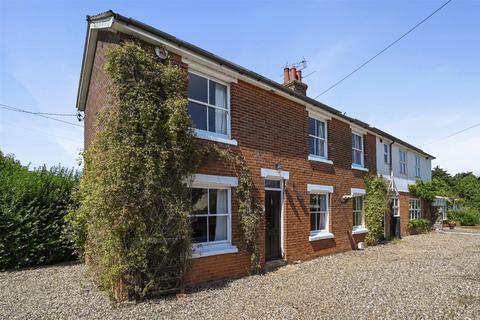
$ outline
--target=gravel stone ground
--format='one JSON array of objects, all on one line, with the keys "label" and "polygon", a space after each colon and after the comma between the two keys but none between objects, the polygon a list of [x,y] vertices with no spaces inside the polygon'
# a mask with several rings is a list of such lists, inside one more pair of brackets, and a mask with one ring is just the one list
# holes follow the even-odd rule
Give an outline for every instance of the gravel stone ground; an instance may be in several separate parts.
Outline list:
[{"label": "gravel stone ground", "polygon": [[186,298],[155,299],[139,304],[128,303],[118,306],[113,305],[104,293],[98,291],[84,275],[84,265],[75,263],[0,273],[0,319],[260,319],[480,319],[480,237],[464,235],[431,233],[423,235],[411,236],[395,243],[323,257],[299,264],[286,266],[266,274],[212,284],[188,293]]}]

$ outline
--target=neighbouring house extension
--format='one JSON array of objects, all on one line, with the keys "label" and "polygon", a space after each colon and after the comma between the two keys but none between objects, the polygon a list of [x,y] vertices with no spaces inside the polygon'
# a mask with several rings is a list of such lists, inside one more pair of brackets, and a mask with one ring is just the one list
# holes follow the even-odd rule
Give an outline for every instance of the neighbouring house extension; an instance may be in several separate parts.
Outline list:
[{"label": "neighbouring house extension", "polygon": [[398,142],[396,138],[389,135],[377,135],[376,142],[377,174],[384,177],[387,181],[389,188],[389,207],[390,211],[386,213],[384,226],[386,237],[394,236],[398,237],[407,234],[406,226],[409,220],[417,218],[426,218],[431,219],[431,209],[429,203],[410,195],[408,186],[416,183],[417,180],[431,181],[431,161],[433,157],[418,149],[412,146],[407,146]]},{"label": "neighbouring house extension", "polygon": [[[388,138],[405,150],[432,159],[433,157],[409,144],[363,122],[346,116],[339,111],[306,96],[307,85],[302,81],[302,73],[294,68],[284,70],[284,83],[280,84],[145,24],[109,11],[89,18],[77,104],[78,109],[85,112],[85,149],[95,133],[95,117],[100,109],[108,106],[108,79],[103,70],[106,49],[120,45],[122,40],[136,39],[161,60],[168,56],[188,74],[186,95],[189,102],[188,107],[198,141],[208,141],[230,147],[232,151],[241,153],[252,173],[254,184],[265,210],[260,237],[260,249],[262,265],[269,261],[282,259],[290,262],[353,249],[363,240],[367,231],[363,209],[363,196],[365,192],[364,175],[371,174],[376,175],[378,166],[377,144],[380,138]],[[240,248],[237,224],[238,214],[235,189],[238,184],[236,173],[221,159],[214,159],[195,174],[191,186],[194,209],[192,213],[193,245],[193,264],[185,282],[190,285],[223,278],[242,276],[249,272],[250,256]],[[407,206],[400,197],[401,210]]]}]

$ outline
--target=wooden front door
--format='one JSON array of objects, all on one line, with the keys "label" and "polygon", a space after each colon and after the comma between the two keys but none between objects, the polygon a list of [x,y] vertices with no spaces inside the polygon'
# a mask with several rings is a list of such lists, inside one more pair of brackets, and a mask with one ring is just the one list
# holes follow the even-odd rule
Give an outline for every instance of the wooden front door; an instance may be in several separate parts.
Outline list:
[{"label": "wooden front door", "polygon": [[281,259],[281,247],[280,243],[281,239],[281,191],[273,190],[265,190],[265,202],[266,224],[266,257],[265,255],[266,261]]}]

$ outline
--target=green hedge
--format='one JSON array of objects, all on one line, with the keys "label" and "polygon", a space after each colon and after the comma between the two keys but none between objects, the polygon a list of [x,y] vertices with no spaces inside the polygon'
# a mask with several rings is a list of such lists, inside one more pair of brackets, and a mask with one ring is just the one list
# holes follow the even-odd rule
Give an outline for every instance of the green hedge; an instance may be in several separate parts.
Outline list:
[{"label": "green hedge", "polygon": [[455,221],[459,221],[462,226],[473,226],[479,224],[480,224],[480,212],[477,210],[473,208],[465,208],[460,210],[450,211],[448,214],[448,219],[451,220]]},{"label": "green hedge", "polygon": [[64,236],[64,217],[70,202],[71,191],[78,182],[78,175],[72,170],[68,170],[58,166],[50,169],[42,167],[32,171],[22,165],[11,156],[5,155],[0,151],[0,270],[60,262],[75,259],[70,243]]},{"label": "green hedge", "polygon": [[430,228],[430,221],[426,219],[421,218],[419,219],[414,219],[409,221],[407,225],[407,231],[411,234],[415,234],[427,232]]}]

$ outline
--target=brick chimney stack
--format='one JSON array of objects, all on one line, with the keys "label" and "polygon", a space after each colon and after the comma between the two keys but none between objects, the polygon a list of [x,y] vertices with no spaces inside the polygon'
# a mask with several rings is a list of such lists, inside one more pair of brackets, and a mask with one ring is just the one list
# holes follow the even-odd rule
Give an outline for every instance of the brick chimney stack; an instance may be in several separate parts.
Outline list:
[{"label": "brick chimney stack", "polygon": [[283,85],[288,88],[299,94],[306,96],[306,91],[308,87],[305,83],[302,82],[302,71],[298,69],[297,71],[295,67],[290,68],[285,66],[284,71],[284,81]]}]

